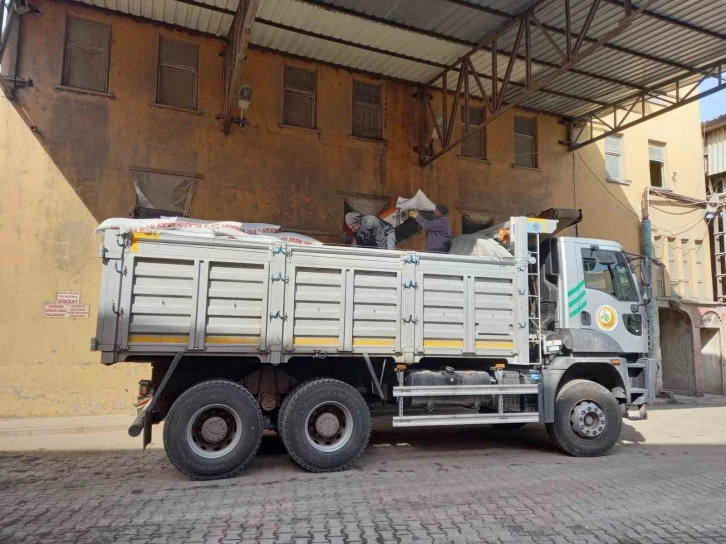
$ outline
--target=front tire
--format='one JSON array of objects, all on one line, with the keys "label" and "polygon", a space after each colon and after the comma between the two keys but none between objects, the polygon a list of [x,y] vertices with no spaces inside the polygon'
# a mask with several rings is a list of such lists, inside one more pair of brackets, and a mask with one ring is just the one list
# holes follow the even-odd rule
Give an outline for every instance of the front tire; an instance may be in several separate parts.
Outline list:
[{"label": "front tire", "polygon": [[577,457],[591,457],[603,455],[614,447],[620,436],[622,425],[619,403],[609,390],[597,383],[587,380],[574,380],[565,384],[558,393],[555,405],[555,422],[547,425],[548,434],[564,452]]},{"label": "front tire", "polygon": [[200,383],[187,390],[178,397],[169,411],[164,428],[164,446],[169,460],[180,472],[194,479],[205,480],[229,477],[242,470],[254,457],[260,445],[263,431],[262,415],[259,405],[249,391],[239,384],[224,380],[213,380]]},{"label": "front tire", "polygon": [[353,464],[365,450],[370,436],[371,426],[370,412],[367,403],[358,391],[350,385],[335,379],[323,378],[309,381],[297,387],[286,399],[280,412],[278,422],[278,430],[284,445],[295,462],[303,468],[312,472],[330,472],[344,470]]}]

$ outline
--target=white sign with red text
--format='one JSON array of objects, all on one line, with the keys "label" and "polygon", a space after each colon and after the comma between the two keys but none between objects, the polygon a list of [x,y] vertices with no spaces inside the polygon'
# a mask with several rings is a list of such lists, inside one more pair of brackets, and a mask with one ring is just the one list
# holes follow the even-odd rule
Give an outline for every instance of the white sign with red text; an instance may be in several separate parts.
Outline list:
[{"label": "white sign with red text", "polygon": [[45,303],[44,318],[54,318],[75,319],[82,318],[86,319],[90,317],[90,305],[86,304],[81,304],[81,293],[77,291],[58,291],[55,303]]}]

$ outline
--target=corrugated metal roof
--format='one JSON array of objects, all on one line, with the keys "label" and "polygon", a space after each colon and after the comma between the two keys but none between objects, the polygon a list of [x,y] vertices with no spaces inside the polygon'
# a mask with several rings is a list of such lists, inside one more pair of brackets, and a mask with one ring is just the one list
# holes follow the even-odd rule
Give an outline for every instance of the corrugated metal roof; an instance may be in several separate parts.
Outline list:
[{"label": "corrugated metal roof", "polygon": [[[475,42],[527,9],[533,0],[261,0],[250,40],[252,45],[332,64],[417,83],[425,83],[470,50]],[[523,106],[569,117],[578,116],[630,95],[639,89],[663,82],[726,57],[726,0],[661,0],[649,8],[652,14],[642,16],[630,27],[578,64],[576,69],[558,77],[543,91],[526,98]],[[86,3],[215,35],[227,35],[239,0],[78,0]],[[533,77],[546,75],[562,62],[560,55],[542,32],[532,26]],[[612,29],[622,14],[622,0],[604,0],[600,4],[581,50]],[[561,3],[549,1],[537,8],[536,16],[560,48],[565,49],[565,18]],[[491,92],[492,55],[490,50],[484,49],[473,54],[471,60],[487,92]],[[517,30],[516,26],[497,39],[499,55],[499,80],[503,77],[509,54],[514,47]],[[505,99],[511,101],[520,95],[526,75],[524,62],[516,59]],[[571,0],[572,32],[579,33],[592,5],[591,0]],[[448,88],[455,91],[457,78],[455,72],[449,76]],[[481,95],[474,79],[469,79],[471,94]],[[518,55],[524,55],[523,44]]]}]

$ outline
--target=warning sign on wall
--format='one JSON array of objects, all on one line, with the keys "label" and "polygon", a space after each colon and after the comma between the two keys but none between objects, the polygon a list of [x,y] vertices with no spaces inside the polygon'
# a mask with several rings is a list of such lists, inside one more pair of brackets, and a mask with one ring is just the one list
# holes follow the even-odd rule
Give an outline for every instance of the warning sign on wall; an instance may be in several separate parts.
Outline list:
[{"label": "warning sign on wall", "polygon": [[62,318],[67,319],[90,318],[90,305],[86,304],[81,304],[81,293],[76,291],[57,291],[57,298],[55,302],[45,304],[44,318]]}]

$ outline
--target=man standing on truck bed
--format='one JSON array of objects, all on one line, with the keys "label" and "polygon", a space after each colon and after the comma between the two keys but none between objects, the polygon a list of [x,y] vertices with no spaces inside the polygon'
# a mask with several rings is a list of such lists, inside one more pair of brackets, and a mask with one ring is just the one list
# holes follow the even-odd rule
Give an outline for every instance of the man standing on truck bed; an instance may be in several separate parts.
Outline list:
[{"label": "man standing on truck bed", "polygon": [[345,220],[347,225],[355,234],[355,245],[362,247],[372,247],[382,249],[395,249],[396,241],[395,230],[393,226],[387,222],[373,215],[363,215],[357,212],[350,212],[345,215]]},{"label": "man standing on truck bed", "polygon": [[438,204],[434,211],[434,218],[430,220],[425,219],[416,210],[412,210],[409,215],[415,218],[416,222],[423,228],[426,238],[426,252],[448,253],[451,245],[451,226],[448,217],[449,209],[447,205],[443,204]]}]

